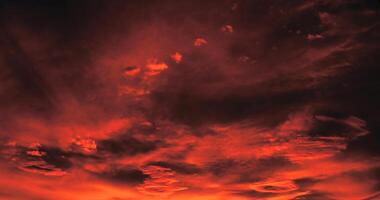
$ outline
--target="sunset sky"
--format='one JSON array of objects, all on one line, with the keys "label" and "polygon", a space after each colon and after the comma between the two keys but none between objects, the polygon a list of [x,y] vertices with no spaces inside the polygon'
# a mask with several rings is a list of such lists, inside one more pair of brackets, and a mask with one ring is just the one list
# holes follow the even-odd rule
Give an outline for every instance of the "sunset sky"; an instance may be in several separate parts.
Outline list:
[{"label": "sunset sky", "polygon": [[0,200],[259,200],[380,200],[380,2],[376,0],[1,0],[0,5]]}]

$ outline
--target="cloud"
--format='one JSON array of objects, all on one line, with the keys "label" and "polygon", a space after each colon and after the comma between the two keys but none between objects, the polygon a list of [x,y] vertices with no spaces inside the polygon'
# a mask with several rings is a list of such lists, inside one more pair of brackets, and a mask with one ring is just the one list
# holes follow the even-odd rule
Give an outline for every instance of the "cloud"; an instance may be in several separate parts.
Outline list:
[{"label": "cloud", "polygon": [[198,47],[203,45],[207,44],[207,41],[203,38],[196,38],[194,41],[194,46]]},{"label": "cloud", "polygon": [[183,58],[182,54],[178,53],[180,52],[175,52],[175,53],[171,55],[171,57],[177,64],[181,62],[182,60],[182,56]]},{"label": "cloud", "polygon": [[109,154],[114,156],[121,155],[128,155],[132,156],[135,155],[142,153],[147,153],[151,151],[155,150],[160,146],[161,142],[159,141],[140,141],[140,140],[130,136],[125,135],[117,138],[114,138],[97,141],[97,151],[100,153],[109,153]]},{"label": "cloud", "polygon": [[154,161],[156,162],[152,162],[148,163],[148,165],[157,166],[170,169],[177,173],[182,174],[196,174],[201,172],[201,169],[195,165],[186,163],[176,162]]},{"label": "cloud", "polygon": [[129,185],[136,185],[141,184],[146,180],[150,178],[149,174],[144,174],[144,172],[138,169],[125,167],[126,168],[120,167],[116,168],[114,168],[99,174],[97,175],[112,182],[116,182]]},{"label": "cloud", "polygon": [[379,139],[378,78],[379,38],[379,3],[374,1],[266,1],[165,1],[151,1],[111,1],[51,2],[3,1],[2,8],[0,43],[0,176],[0,199],[95,199],[144,199],[157,200],[184,199],[231,200],[265,199],[376,199],[379,195]]}]

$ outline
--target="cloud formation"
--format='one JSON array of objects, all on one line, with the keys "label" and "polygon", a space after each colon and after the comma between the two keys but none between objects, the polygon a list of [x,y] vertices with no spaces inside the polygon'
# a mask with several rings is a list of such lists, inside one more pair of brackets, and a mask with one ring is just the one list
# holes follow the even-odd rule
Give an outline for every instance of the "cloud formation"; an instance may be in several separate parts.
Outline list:
[{"label": "cloud formation", "polygon": [[325,1],[263,1],[259,0],[187,1],[64,1],[54,2],[42,0],[34,2],[22,1],[1,1],[0,40],[0,184],[0,199],[72,200],[81,199],[107,200],[160,199],[215,200],[280,199],[376,199],[380,196],[379,108],[379,44],[379,3],[373,0]]}]

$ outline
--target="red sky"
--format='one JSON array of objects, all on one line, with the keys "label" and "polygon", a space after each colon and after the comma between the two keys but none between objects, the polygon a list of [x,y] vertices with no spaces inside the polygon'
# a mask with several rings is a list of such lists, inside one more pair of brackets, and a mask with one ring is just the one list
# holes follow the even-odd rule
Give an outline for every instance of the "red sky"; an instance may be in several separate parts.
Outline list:
[{"label": "red sky", "polygon": [[9,200],[300,200],[380,200],[379,95],[380,2],[373,0],[302,1],[266,0],[175,1],[171,0],[130,1],[114,0],[65,0],[59,1],[37,0],[17,0],[0,2],[0,199]]}]

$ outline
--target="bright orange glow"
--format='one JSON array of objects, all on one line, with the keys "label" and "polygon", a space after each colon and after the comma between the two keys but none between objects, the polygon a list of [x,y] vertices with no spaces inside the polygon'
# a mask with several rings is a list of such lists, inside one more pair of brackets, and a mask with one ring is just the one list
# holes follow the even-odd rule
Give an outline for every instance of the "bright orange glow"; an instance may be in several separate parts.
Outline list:
[{"label": "bright orange glow", "polygon": [[182,54],[178,53],[180,52],[175,52],[175,53],[171,55],[171,57],[176,63],[180,63],[182,59]]},{"label": "bright orange glow", "polygon": [[158,62],[157,59],[150,59],[152,60],[148,60],[148,62],[146,66],[147,70],[147,75],[150,76],[157,75],[168,68],[168,65],[166,63],[162,62]]},{"label": "bright orange glow", "polygon": [[232,26],[230,25],[226,25],[222,27],[221,30],[222,31],[228,33],[233,33],[234,31]]},{"label": "bright orange glow", "polygon": [[196,38],[194,41],[194,46],[198,47],[203,45],[207,44],[207,41],[203,38]]}]

